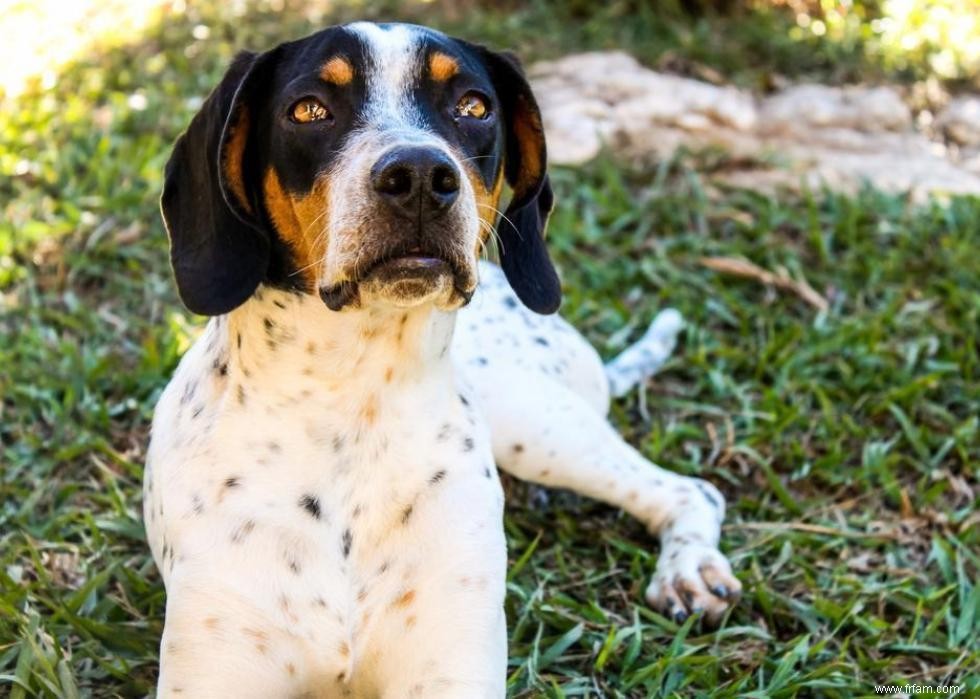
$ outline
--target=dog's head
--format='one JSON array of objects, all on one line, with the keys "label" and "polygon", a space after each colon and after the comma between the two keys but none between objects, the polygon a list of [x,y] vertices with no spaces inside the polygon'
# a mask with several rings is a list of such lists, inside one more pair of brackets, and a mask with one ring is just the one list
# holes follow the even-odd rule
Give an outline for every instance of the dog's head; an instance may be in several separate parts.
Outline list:
[{"label": "dog's head", "polygon": [[[553,199],[546,172],[546,151],[539,110],[516,59],[418,26],[359,23],[329,29],[261,54],[241,53],[178,141],[167,167],[161,208],[171,241],[171,257],[181,298],[191,311],[211,315],[228,312],[247,300],[261,282],[320,295],[332,311],[380,302],[405,306],[431,302],[446,310],[465,304],[476,286],[476,260],[492,229],[498,230],[501,264],[512,287],[529,308],[542,313],[555,311],[560,301],[560,286],[544,245],[544,229]],[[514,191],[506,212],[499,212],[504,180]]]}]

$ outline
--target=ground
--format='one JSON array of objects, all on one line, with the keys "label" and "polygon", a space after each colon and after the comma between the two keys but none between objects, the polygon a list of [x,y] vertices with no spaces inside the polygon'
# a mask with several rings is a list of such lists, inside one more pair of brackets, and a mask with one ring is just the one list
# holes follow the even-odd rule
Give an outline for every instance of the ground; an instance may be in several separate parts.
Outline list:
[{"label": "ground", "polygon": [[[651,385],[615,404],[612,419],[638,448],[661,465],[716,482],[731,502],[722,544],[746,588],[744,598],[716,632],[692,619],[680,627],[645,606],[641,593],[656,561],[657,547],[634,521],[602,505],[508,481],[510,692],[511,697],[808,696],[873,695],[873,683],[965,684],[967,695],[980,690],[980,609],[977,465],[980,455],[980,199],[957,198],[920,205],[869,190],[852,197],[821,191],[772,198],[711,183],[723,160],[708,152],[634,168],[605,157],[582,168],[553,171],[559,204],[549,234],[567,293],[562,311],[609,357],[639,335],[657,309],[674,305],[689,321],[676,355]],[[140,481],[151,408],[200,322],[179,308],[166,261],[166,244],[156,205],[168,148],[238,47],[261,48],[310,28],[300,14],[248,9],[238,18],[207,3],[145,29],[119,46],[94,49],[0,110],[0,616],[0,693],[12,696],[146,696],[153,686],[165,598],[140,522]],[[833,80],[863,75],[916,78],[916,70],[874,61],[875,52],[785,37],[771,11],[716,19],[629,12],[630,2],[570,17],[540,1],[519,12],[503,7],[445,14],[445,4],[413,6],[414,17],[538,57],[578,48],[624,46],[652,64],[660,60],[746,84],[774,72]],[[735,257],[802,276],[830,303],[822,312],[792,293],[720,273],[701,264],[705,256]]]}]

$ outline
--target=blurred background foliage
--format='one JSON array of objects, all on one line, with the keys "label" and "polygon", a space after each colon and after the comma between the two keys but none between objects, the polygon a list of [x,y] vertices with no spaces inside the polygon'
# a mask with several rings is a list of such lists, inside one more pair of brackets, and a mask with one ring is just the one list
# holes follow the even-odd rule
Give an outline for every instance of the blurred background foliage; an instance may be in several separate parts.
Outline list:
[{"label": "blurred background foliage", "polygon": [[[764,84],[767,72],[793,79],[866,80],[915,80],[934,77],[953,83],[975,84],[980,66],[980,4],[974,0],[612,0],[604,3],[593,0],[393,0],[336,2],[329,0],[233,0],[223,3],[164,0],[83,0],[68,3],[57,0],[1,0],[0,11],[7,38],[0,50],[0,91],[19,91],[31,79],[69,58],[94,41],[102,46],[122,41],[163,14],[195,16],[203,23],[247,15],[251,18],[285,14],[280,36],[292,36],[304,21],[311,27],[349,17],[413,20],[515,46],[528,58],[551,57],[577,50],[623,48],[652,65],[673,59],[701,62],[727,78],[745,84]],[[256,33],[267,40],[278,34],[273,27],[264,26]]]}]

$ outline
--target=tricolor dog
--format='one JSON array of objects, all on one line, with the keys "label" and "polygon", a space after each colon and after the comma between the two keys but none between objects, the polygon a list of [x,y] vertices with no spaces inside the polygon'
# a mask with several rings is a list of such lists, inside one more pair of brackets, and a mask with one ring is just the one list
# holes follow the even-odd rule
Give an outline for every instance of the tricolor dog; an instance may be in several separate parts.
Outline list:
[{"label": "tricolor dog", "polygon": [[[713,485],[660,470],[622,440],[605,419],[609,399],[645,379],[670,351],[681,319],[665,311],[642,340],[605,368],[593,348],[557,315],[561,288],[542,237],[552,202],[539,109],[515,59],[417,26],[358,23],[326,30],[261,54],[241,53],[176,144],[168,165],[162,202],[179,294],[189,310],[212,318],[183,360],[157,405],[145,475],[145,519],[150,545],[168,591],[159,683],[159,697],[497,698],[505,695],[506,661],[504,498],[496,467],[536,483],[573,490],[625,509],[661,538],[661,554],[646,596],[650,603],[679,620],[698,610],[716,618],[741,590],[717,546],[725,502]],[[478,260],[495,234],[501,267]],[[513,193],[501,215],[504,185]]]}]

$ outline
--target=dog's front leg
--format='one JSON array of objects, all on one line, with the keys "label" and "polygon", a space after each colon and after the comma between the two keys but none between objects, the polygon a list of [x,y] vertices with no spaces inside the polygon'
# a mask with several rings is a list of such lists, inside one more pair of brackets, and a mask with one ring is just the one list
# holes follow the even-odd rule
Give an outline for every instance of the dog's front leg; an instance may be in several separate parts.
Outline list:
[{"label": "dog's front leg", "polygon": [[495,459],[500,467],[521,479],[573,491],[619,507],[641,520],[661,540],[661,553],[655,573],[646,593],[648,601],[677,620],[702,610],[711,620],[719,617],[740,594],[741,584],[732,574],[728,561],[717,549],[725,505],[724,498],[715,487],[705,481],[671,473],[649,462],[623,439],[595,409],[575,393],[557,382],[517,368],[494,374],[491,381],[476,380],[474,385],[491,428]]},{"label": "dog's front leg", "polygon": [[386,699],[503,699],[506,693],[507,651],[506,617],[503,606],[506,561],[502,533],[497,527],[492,532],[478,520],[478,509],[469,522],[448,520],[444,525],[447,530],[454,530],[472,543],[469,551],[456,550],[446,539],[433,536],[430,542],[421,542],[419,546],[430,545],[437,554],[429,560],[425,574],[433,576],[417,587],[403,593],[375,611],[378,644],[362,660],[375,668],[377,695]]},{"label": "dog's front leg", "polygon": [[304,695],[310,671],[309,659],[295,637],[279,628],[271,619],[232,591],[217,585],[209,589],[203,585],[198,588],[172,586],[168,591],[166,624],[161,643],[161,665],[156,696],[161,699],[223,699],[230,697],[245,699],[261,699]]}]

